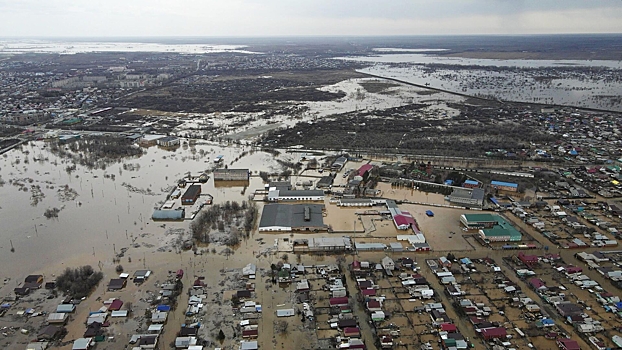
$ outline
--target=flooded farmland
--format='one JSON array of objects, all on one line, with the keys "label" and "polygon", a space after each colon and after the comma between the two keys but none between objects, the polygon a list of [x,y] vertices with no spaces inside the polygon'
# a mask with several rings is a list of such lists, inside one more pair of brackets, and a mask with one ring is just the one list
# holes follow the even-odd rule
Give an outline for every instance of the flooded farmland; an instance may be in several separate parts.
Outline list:
[{"label": "flooded farmland", "polygon": [[343,58],[371,63],[370,67],[358,71],[378,76],[468,95],[501,100],[545,104],[564,105],[618,111],[622,111],[622,102],[618,92],[622,90],[622,61],[604,60],[525,60],[477,59],[401,53],[403,54],[383,54],[369,57]]}]

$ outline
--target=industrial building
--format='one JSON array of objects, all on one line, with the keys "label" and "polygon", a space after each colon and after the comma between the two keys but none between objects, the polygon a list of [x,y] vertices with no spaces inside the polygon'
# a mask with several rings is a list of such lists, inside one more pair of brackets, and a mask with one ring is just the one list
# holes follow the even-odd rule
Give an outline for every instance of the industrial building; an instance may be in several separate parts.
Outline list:
[{"label": "industrial building", "polygon": [[460,219],[461,222],[465,227],[470,229],[479,228],[478,233],[482,239],[488,242],[493,242],[522,241],[522,234],[501,216],[490,214],[463,214]]},{"label": "industrial building", "polygon": [[213,176],[215,181],[249,181],[250,173],[249,169],[214,169]]},{"label": "industrial building", "polygon": [[321,190],[280,190],[272,186],[268,191],[267,200],[272,202],[281,201],[324,201],[324,192]]},{"label": "industrial building", "polygon": [[518,184],[514,183],[505,182],[497,181],[491,181],[491,187],[492,187],[499,190],[511,192],[517,192],[518,190]]},{"label": "industrial building", "polygon": [[163,147],[172,147],[179,146],[180,144],[180,139],[177,137],[172,136],[168,136],[156,140],[157,145]]},{"label": "industrial building", "polygon": [[460,218],[461,223],[467,228],[471,229],[480,228],[490,228],[494,226],[497,222],[496,215],[488,214],[463,214]]},{"label": "industrial building", "polygon": [[193,205],[199,197],[201,193],[201,186],[199,185],[190,185],[186,191],[182,196],[181,199],[181,203],[185,205]]},{"label": "industrial building", "polygon": [[300,231],[325,231],[329,228],[324,224],[323,218],[324,214],[324,205],[316,204],[268,204],[264,206],[259,226],[259,232]]},{"label": "industrial building", "polygon": [[470,189],[464,188],[455,188],[449,197],[450,203],[471,208],[480,208],[483,206],[485,194],[483,189],[479,188],[474,188]]},{"label": "industrial building", "polygon": [[293,244],[293,248],[294,252],[327,252],[344,251],[348,251],[352,250],[352,243],[350,237],[316,237],[318,238],[298,239],[294,240]]}]

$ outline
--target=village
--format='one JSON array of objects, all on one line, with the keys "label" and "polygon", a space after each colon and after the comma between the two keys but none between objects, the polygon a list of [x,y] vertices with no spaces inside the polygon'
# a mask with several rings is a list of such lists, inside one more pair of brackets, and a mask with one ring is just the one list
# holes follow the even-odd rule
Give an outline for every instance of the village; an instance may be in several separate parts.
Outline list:
[{"label": "village", "polygon": [[[590,96],[568,106],[525,90],[528,97],[506,101],[492,93],[462,94],[474,85],[456,75],[441,75],[443,81],[461,81],[460,90],[451,92],[384,78],[360,69],[376,66],[343,56],[376,57],[375,39],[368,45],[337,41],[296,45],[259,42],[254,46],[235,46],[220,52],[84,52],[68,55],[10,54],[0,59],[0,214],[4,232],[0,243],[3,283],[0,287],[0,348],[22,350],[186,349],[191,350],[316,349],[381,349],[600,350],[622,348],[622,250],[622,162],[619,96]],[[510,80],[534,79],[546,86],[556,79],[539,75],[561,72],[559,79],[619,82],[619,70],[577,67],[528,69]],[[500,90],[509,80],[496,76],[519,68],[481,68],[487,88]],[[423,71],[443,73],[452,66],[417,65]]]},{"label": "village", "polygon": [[[296,154],[305,169],[288,177],[269,173],[263,186],[252,189],[249,198],[259,212],[248,235],[219,253],[209,245],[194,242],[185,250],[162,253],[161,263],[146,264],[147,257],[123,264],[103,263],[103,280],[80,299],[57,288],[54,276],[31,275],[6,295],[1,303],[4,344],[24,349],[169,349],[348,348],[485,349],[604,349],[620,346],[622,331],[618,325],[622,312],[619,292],[622,287],[622,269],[617,248],[618,229],[622,229],[619,208],[589,196],[567,199],[541,191],[529,197],[519,191],[520,184],[506,181],[513,178],[522,180],[529,172],[497,171],[499,179],[484,183],[474,177],[457,180],[454,169],[447,169],[452,178],[440,183],[411,179],[383,181],[381,174],[389,163],[381,160],[354,158],[346,154],[318,157],[304,151]],[[259,176],[252,170],[225,167],[226,157],[221,154],[211,159],[212,170],[179,179],[153,212],[153,222],[193,222],[204,207],[216,206],[206,184],[210,180],[219,186],[247,187]],[[428,177],[436,171],[430,161],[412,170]]]}]

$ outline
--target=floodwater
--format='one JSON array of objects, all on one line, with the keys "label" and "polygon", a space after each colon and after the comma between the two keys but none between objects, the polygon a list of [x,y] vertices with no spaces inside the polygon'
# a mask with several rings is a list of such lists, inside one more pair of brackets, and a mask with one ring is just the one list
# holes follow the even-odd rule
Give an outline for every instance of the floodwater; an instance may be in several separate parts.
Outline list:
[{"label": "floodwater", "polygon": [[341,59],[369,62],[371,66],[360,70],[361,72],[463,94],[494,99],[534,103],[564,105],[602,109],[622,112],[622,99],[619,93],[622,89],[622,61],[602,60],[525,60],[477,59],[454,57],[446,57],[422,54],[405,53],[397,53],[365,57],[346,57]]},{"label": "floodwater", "polygon": [[[70,175],[66,170],[70,162],[51,153],[49,144],[37,140],[0,156],[0,180],[5,183],[0,187],[0,220],[2,227],[0,234],[0,264],[3,268],[0,277],[21,280],[27,274],[44,270],[46,266],[57,265],[79,255],[91,255],[102,261],[111,260],[115,253],[134,244],[141,245],[130,249],[125,255],[141,258],[145,251],[154,251],[160,247],[166,247],[171,238],[165,234],[168,228],[187,228],[190,222],[163,223],[151,221],[152,210],[162,203],[176,182],[188,172],[195,175],[214,167],[213,158],[217,155],[224,155],[224,163],[230,168],[249,168],[257,172],[263,170],[271,171],[280,170],[280,166],[269,153],[256,152],[233,162],[241,153],[251,149],[237,146],[224,148],[211,145],[198,145],[194,147],[181,147],[174,151],[165,150],[154,147],[146,149],[144,155],[134,158],[127,158],[104,169],[89,169],[79,164]],[[215,187],[211,177],[203,187],[203,192],[213,195],[215,204],[226,200],[237,201],[247,200],[252,191],[263,186],[260,178],[252,176],[248,189],[241,187]],[[78,195],[74,198],[60,198],[59,190],[65,186],[69,188]],[[58,218],[46,219],[43,214],[47,208],[59,208]],[[11,242],[15,251],[11,253]],[[283,159],[291,156],[282,154]]]},{"label": "floodwater", "polygon": [[196,54],[233,52],[237,53],[256,54],[256,52],[252,52],[241,49],[247,46],[237,45],[221,45],[199,44],[171,44],[128,42],[81,42],[59,41],[33,40],[5,40],[0,42],[0,54],[44,53],[69,54],[100,52],[146,52],[169,53]]}]

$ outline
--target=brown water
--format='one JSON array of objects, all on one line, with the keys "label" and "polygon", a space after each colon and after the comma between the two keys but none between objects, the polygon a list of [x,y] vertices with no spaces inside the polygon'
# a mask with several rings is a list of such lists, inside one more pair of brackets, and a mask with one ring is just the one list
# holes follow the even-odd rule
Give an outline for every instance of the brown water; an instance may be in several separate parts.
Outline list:
[{"label": "brown water", "polygon": [[[280,169],[273,156],[263,152],[258,152],[231,163],[239,154],[250,149],[237,146],[224,148],[211,145],[197,145],[193,153],[191,147],[168,151],[154,147],[148,148],[143,156],[124,160],[102,169],[90,170],[80,165],[69,175],[65,170],[69,163],[50,152],[49,145],[43,142],[33,142],[18,149],[13,150],[0,157],[0,176],[5,183],[0,189],[0,266],[3,266],[0,279],[9,278],[21,281],[27,274],[42,271],[46,268],[77,256],[90,256],[94,262],[109,260],[124,247],[131,247],[133,238],[143,247],[130,249],[126,255],[138,258],[166,244],[165,230],[169,228],[187,228],[189,222],[171,223],[154,223],[150,218],[157,203],[163,201],[173,185],[188,172],[196,174],[215,167],[212,160],[218,154],[224,155],[224,163],[233,168],[249,168],[255,171]],[[203,192],[212,195],[215,203],[227,200],[243,201],[256,188],[263,187],[261,179],[255,177],[250,180],[249,188],[242,194],[243,187],[215,187],[212,178],[204,186]],[[62,202],[57,195],[58,188],[67,185],[79,194],[75,200]],[[31,201],[31,185],[39,185],[44,196],[38,204]],[[57,218],[47,219],[43,216],[46,209],[54,207],[62,208]],[[140,169],[131,171],[122,169],[124,164],[138,165]],[[29,189],[25,192],[9,181],[20,181]],[[33,158],[48,160],[34,162]],[[123,183],[133,186],[131,191]],[[11,242],[16,252],[11,252]],[[199,150],[204,150],[205,154],[201,156]],[[112,173],[116,179],[109,178]]]}]

